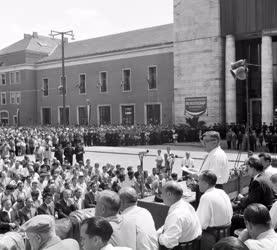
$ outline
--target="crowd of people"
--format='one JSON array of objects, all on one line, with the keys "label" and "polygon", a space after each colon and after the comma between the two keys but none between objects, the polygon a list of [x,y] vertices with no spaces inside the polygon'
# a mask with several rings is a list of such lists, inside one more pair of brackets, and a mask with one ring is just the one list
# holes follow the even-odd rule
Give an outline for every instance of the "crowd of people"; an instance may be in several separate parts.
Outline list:
[{"label": "crowd of people", "polygon": [[[214,130],[202,134],[200,139],[208,153],[199,169],[195,168],[193,160],[188,152],[181,162],[182,177],[172,172],[175,157],[168,146],[164,154],[158,149],[155,165],[150,173],[137,166],[130,166],[126,169],[120,165],[107,164],[100,166],[96,159],[84,159],[84,145],[86,130],[75,128],[61,128],[57,129],[49,128],[1,128],[0,165],[0,234],[6,234],[0,245],[8,239],[12,242],[18,239],[15,232],[24,232],[33,250],[38,250],[58,245],[52,249],[67,249],[78,250],[80,245],[84,250],[117,249],[183,249],[190,244],[197,249],[209,250],[238,249],[274,249],[277,245],[277,235],[274,230],[277,226],[277,204],[275,200],[277,189],[277,169],[271,166],[271,155],[267,153],[251,156],[245,163],[248,173],[252,177],[247,195],[240,194],[232,202],[222,187],[228,182],[230,170],[226,153],[220,148],[220,134]],[[88,208],[95,208],[95,217],[82,221],[80,231],[81,239],[78,243],[73,240],[61,241],[55,234],[55,220],[69,218],[72,212]],[[138,199],[148,195],[154,196],[156,201],[162,202],[170,208],[162,227],[156,229],[152,215],[148,210],[137,205]],[[179,182],[184,180],[196,190],[196,203],[192,205],[183,199],[184,191]],[[218,228],[230,230],[231,235],[240,235],[236,238],[230,237],[218,241],[216,236]],[[27,153],[34,155],[35,160],[31,161]],[[24,155],[21,161],[17,156]],[[26,144],[18,143],[21,139]],[[239,233],[241,228],[246,229]]]}]

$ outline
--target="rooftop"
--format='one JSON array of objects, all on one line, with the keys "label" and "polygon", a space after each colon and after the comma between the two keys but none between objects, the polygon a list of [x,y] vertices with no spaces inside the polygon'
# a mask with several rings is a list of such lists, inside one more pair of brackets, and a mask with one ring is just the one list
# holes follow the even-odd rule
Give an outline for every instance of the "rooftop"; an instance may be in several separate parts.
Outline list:
[{"label": "rooftop", "polygon": [[50,38],[50,37],[38,35],[38,33],[34,31],[32,35],[28,34],[24,34],[24,38],[21,40],[1,50],[0,51],[0,55],[3,55],[13,53],[20,51],[27,51],[44,54],[49,55],[57,46],[60,42],[60,40]]},{"label": "rooftop", "polygon": [[[173,24],[168,24],[164,25],[158,26],[142,29],[121,33],[106,36],[90,39],[84,40],[68,43],[66,43],[65,48],[65,58],[73,58],[85,56],[95,55],[132,49],[148,47],[160,45],[164,45],[169,44],[173,42]],[[52,54],[44,58],[39,61],[40,63],[58,60],[60,60],[61,56],[61,45],[59,45]]]}]

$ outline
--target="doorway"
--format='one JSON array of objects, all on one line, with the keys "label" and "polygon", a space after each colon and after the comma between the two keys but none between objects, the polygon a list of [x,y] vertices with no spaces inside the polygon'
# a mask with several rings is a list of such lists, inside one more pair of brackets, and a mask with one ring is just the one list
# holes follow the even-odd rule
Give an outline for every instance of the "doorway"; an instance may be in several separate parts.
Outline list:
[{"label": "doorway", "polygon": [[261,122],[261,115],[262,117],[261,111],[262,113],[261,104],[261,99],[259,98],[250,98],[250,126],[255,128],[256,127],[260,127],[262,123]]}]

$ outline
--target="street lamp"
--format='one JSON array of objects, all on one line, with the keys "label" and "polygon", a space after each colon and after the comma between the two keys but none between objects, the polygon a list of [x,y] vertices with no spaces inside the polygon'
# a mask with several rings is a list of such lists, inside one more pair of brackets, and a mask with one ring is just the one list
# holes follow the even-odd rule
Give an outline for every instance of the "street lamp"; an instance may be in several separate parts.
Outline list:
[{"label": "street lamp", "polygon": [[247,142],[247,147],[248,151],[250,147],[250,142],[249,138],[250,134],[249,133],[250,125],[250,121],[249,102],[249,81],[248,74],[249,70],[248,67],[251,66],[257,67],[261,67],[261,65],[255,64],[250,64],[249,62],[248,64],[246,59],[242,59],[233,63],[231,63],[231,67],[230,71],[233,77],[237,80],[246,80],[246,114],[247,112],[246,121],[246,132],[248,133]]},{"label": "street lamp", "polygon": [[61,85],[58,89],[62,91],[63,99],[63,116],[62,123],[65,127],[66,125],[66,112],[65,101],[66,103],[65,96],[66,92],[65,79],[65,74],[64,57],[64,41],[65,36],[71,36],[72,40],[74,40],[74,35],[72,30],[68,31],[62,32],[51,30],[50,36],[53,38],[56,36],[62,35],[61,36],[62,54],[61,61],[62,59],[62,74]]}]

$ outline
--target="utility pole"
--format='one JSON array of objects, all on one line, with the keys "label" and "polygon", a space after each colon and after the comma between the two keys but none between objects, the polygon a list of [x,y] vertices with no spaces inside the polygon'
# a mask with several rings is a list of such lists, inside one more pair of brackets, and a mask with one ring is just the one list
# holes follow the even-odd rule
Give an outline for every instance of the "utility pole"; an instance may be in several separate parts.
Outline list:
[{"label": "utility pole", "polygon": [[62,123],[64,127],[67,125],[66,122],[66,85],[65,73],[65,69],[64,60],[65,62],[64,54],[65,36],[71,36],[72,40],[74,40],[74,35],[72,30],[68,31],[62,32],[51,30],[50,36],[54,37],[53,38],[60,35],[61,36],[61,40],[62,58],[61,56],[62,64],[62,68],[61,87],[63,100]]}]

